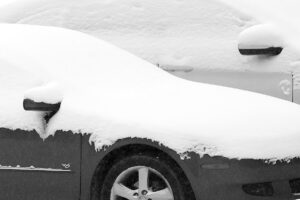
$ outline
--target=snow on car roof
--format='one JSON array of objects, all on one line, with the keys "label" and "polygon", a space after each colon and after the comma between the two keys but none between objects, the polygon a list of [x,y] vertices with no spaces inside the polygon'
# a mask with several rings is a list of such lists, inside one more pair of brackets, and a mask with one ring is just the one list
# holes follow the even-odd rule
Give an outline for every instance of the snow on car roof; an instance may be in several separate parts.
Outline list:
[{"label": "snow on car roof", "polygon": [[[137,0],[123,1],[68,0],[64,1],[58,0],[17,0],[9,5],[0,7],[0,22],[47,25],[67,28],[84,32],[110,42],[154,64],[188,71],[207,70],[253,71],[264,72],[281,72],[288,73],[300,71],[299,58],[299,52],[289,47],[285,48],[280,55],[271,59],[262,59],[255,57],[241,56],[237,46],[239,33],[251,26],[269,21],[254,12],[246,15],[242,6],[234,10],[235,5],[242,2],[247,2],[251,5],[251,0],[235,1],[236,4],[226,5],[230,0],[207,0],[175,1],[171,0],[157,1],[141,1]],[[250,11],[260,10],[267,15],[272,11],[273,5],[256,0],[257,4],[253,8],[249,6],[243,6]],[[276,18],[279,12],[272,12],[272,17]],[[279,0],[276,0],[277,4],[289,4]],[[280,16],[284,15],[281,10]],[[215,62],[216,57],[219,62]],[[266,2],[275,1],[266,0]]]},{"label": "snow on car roof", "polygon": [[[299,105],[267,96],[240,90],[187,81],[173,76],[151,64],[103,41],[79,32],[59,28],[25,25],[17,25],[1,24],[0,29],[0,66],[1,70],[0,83],[2,97],[0,101],[0,121],[1,127],[16,129],[35,130],[44,138],[54,134],[56,130],[70,130],[76,133],[86,133],[91,134],[90,141],[95,143],[95,147],[99,149],[106,145],[110,145],[119,139],[129,137],[147,138],[161,143],[179,153],[193,151],[200,154],[218,155],[231,158],[278,159],[287,159],[300,156],[300,109]],[[62,99],[61,108],[45,126],[41,113],[25,111],[21,108],[24,93],[32,98],[41,99],[51,102]],[[52,92],[39,92],[44,87]],[[51,95],[59,94],[57,99]]]}]

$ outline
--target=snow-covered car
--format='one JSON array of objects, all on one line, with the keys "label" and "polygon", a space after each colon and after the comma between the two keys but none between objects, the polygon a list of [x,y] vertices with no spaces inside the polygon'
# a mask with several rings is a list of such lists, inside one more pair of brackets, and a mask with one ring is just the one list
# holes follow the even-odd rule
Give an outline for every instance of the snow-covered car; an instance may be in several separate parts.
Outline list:
[{"label": "snow-covered car", "polygon": [[10,200],[44,200],[49,199],[62,200],[87,199],[100,200],[117,200],[121,199],[136,200],[201,200],[220,199],[224,200],[296,199],[300,191],[300,106],[290,102],[259,94],[240,90],[189,81],[173,76],[159,68],[118,48],[91,36],[78,32],[60,28],[25,25],[1,24],[0,29],[0,128],[0,181],[1,199]]},{"label": "snow-covered car", "polygon": [[[299,0],[289,0],[285,1],[279,0],[202,0],[182,1],[166,0],[162,2],[158,0],[150,1],[144,0],[119,1],[71,0],[66,1],[58,0],[13,0],[6,0],[12,3],[0,7],[0,22],[43,25],[63,27],[83,32],[107,41],[128,51],[144,59],[177,76],[188,80],[231,87],[260,93],[280,98],[300,104],[300,42],[299,38],[300,30]],[[253,37],[253,45],[258,45],[262,38],[269,45],[280,45],[282,52],[275,56],[262,55],[244,56],[239,53],[239,35],[245,31],[253,29],[263,34],[266,38],[261,37],[257,40]]]}]

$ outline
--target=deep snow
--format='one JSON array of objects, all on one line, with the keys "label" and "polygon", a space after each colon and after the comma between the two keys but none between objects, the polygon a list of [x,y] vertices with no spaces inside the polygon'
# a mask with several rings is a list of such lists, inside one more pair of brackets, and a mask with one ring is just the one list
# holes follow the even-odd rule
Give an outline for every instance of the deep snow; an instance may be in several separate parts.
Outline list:
[{"label": "deep snow", "polygon": [[[64,29],[48,27],[2,24],[0,28],[0,60],[1,64],[0,91],[5,98],[0,98],[0,122],[1,126],[12,129],[37,130],[43,139],[53,134],[58,130],[71,130],[75,133],[86,133],[91,134],[90,140],[95,143],[97,149],[110,144],[121,138],[130,137],[148,138],[160,142],[180,153],[194,151],[200,154],[219,155],[231,158],[247,158],[276,160],[281,159],[287,159],[300,156],[300,109],[298,105],[270,97],[240,90],[192,82],[175,77],[149,63],[105,42],[85,34]],[[42,118],[42,113],[22,110],[22,103],[23,95],[28,95],[32,98],[37,100],[49,98],[52,102],[62,98],[61,108],[46,126]],[[44,96],[43,88],[58,96]]]},{"label": "deep snow", "polygon": [[[178,0],[154,0],[150,1],[136,0],[105,0],[101,1],[95,0],[32,0],[20,1],[0,8],[0,21],[4,22],[47,25],[63,27],[81,31],[95,36],[112,43],[140,57],[160,66],[175,69],[189,70],[193,73],[192,69],[211,70],[222,70],[245,71],[295,73],[300,70],[300,66],[293,64],[300,60],[300,51],[296,50],[295,40],[288,42],[290,37],[284,37],[285,46],[281,55],[267,60],[254,57],[246,57],[239,54],[237,46],[239,34],[247,28],[260,23],[271,22],[270,18],[278,20],[278,15],[288,19],[289,14],[286,8],[278,12],[282,1],[276,0],[274,4],[268,0],[266,2],[256,1],[256,6],[250,6],[252,1],[216,0],[192,0],[188,1]],[[277,23],[278,29],[285,29],[297,36],[295,29],[298,25],[295,19],[290,28],[286,23]],[[297,1],[287,0],[284,5],[294,1],[294,7],[298,7]],[[225,3],[231,2],[229,6]]]}]

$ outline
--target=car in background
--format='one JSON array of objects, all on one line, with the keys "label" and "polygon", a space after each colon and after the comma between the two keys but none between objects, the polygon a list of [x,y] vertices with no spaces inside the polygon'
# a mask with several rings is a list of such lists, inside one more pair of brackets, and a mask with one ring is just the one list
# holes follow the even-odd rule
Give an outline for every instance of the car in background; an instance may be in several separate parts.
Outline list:
[{"label": "car in background", "polygon": [[[80,2],[54,0],[46,3],[36,0],[28,0],[23,2],[19,1],[0,8],[0,22],[32,24],[63,27],[81,31],[108,41],[182,78],[194,81],[220,85],[252,91],[276,97],[300,104],[299,75],[299,16],[297,8],[300,3],[296,0],[291,0],[283,2],[279,0],[267,0],[261,1],[247,0],[243,1],[231,0],[222,0],[177,2],[172,0],[163,1],[165,3],[133,0],[121,2],[113,1],[107,2],[88,0]],[[266,44],[270,46],[278,44],[279,40],[283,39],[279,46],[273,47],[283,47],[279,55],[241,55],[238,48],[239,40],[239,33],[253,28],[270,24],[277,25],[277,29],[266,29],[265,40]],[[253,45],[257,44],[262,41],[258,39]]]}]

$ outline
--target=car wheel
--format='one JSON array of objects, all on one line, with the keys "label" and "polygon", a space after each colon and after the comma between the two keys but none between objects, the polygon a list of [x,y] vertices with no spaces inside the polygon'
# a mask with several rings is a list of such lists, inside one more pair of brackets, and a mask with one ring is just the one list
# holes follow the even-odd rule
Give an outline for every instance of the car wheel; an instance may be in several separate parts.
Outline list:
[{"label": "car wheel", "polygon": [[188,199],[184,191],[184,186],[177,173],[174,166],[165,160],[160,159],[160,158],[147,155],[133,155],[122,159],[115,163],[108,172],[103,183],[100,194],[100,200],[123,200],[125,199],[130,200],[184,200]]}]

